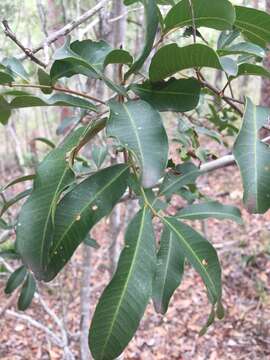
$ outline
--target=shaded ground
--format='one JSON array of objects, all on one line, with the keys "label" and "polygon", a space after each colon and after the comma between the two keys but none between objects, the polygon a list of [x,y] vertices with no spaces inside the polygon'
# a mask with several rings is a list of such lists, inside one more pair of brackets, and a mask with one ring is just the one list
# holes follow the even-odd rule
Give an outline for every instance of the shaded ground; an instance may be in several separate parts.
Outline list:
[{"label": "shaded ground", "polygon": [[[210,309],[201,280],[191,268],[187,267],[183,282],[174,297],[168,312],[165,317],[155,314],[152,305],[149,306],[139,329],[125,353],[124,359],[161,360],[169,359],[182,360],[257,360],[270,359],[270,243],[269,226],[270,214],[259,216],[250,215],[242,209],[245,225],[240,226],[229,221],[208,220],[206,228],[207,234],[218,250],[223,269],[224,303],[226,310],[226,318],[222,321],[216,322],[204,337],[199,338],[198,333],[205,322]],[[15,318],[6,313],[0,318],[0,359],[6,360],[35,359],[62,359],[62,349],[53,345],[49,337],[26,322]],[[70,347],[79,360],[78,332],[79,328],[79,292],[81,255],[80,250],[72,263],[51,286],[40,285],[41,292],[46,301],[60,317],[64,311],[67,326],[71,334]],[[224,202],[241,206],[241,188],[238,172],[232,167],[225,170],[220,170],[209,176],[208,180],[204,178],[200,181],[201,188],[210,196],[221,195]],[[92,252],[92,276],[90,280],[93,287],[92,292],[91,310],[92,312],[98,297],[109,280],[107,244],[107,226],[104,221],[95,231],[95,238],[101,243],[101,248]],[[58,329],[36,300],[26,313],[58,332]],[[9,300],[3,294],[5,276],[0,276],[0,308]],[[13,304],[10,310],[17,310]],[[225,176],[225,172],[230,172],[230,176]],[[196,226],[201,226],[199,221]]]}]

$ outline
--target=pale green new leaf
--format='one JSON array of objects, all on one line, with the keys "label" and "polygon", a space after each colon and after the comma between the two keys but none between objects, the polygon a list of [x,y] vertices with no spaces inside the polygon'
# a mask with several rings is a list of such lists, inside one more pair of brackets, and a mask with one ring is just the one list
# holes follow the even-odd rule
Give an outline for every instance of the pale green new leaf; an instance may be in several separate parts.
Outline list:
[{"label": "pale green new leaf", "polygon": [[222,294],[221,275],[221,269],[216,251],[212,245],[203,237],[197,232],[187,225],[180,222],[174,218],[170,217],[171,218],[164,218],[163,221],[174,234],[179,242],[183,254],[191,265],[192,265],[202,278],[207,289],[208,296],[211,303],[214,304],[220,302]]},{"label": "pale green new leaf", "polygon": [[131,90],[143,100],[147,101],[149,103],[156,109],[159,111],[169,111],[184,112],[189,111],[197,107],[200,98],[201,86],[197,80],[192,78],[188,79],[178,79],[172,78],[166,82],[161,82],[157,84],[147,81],[142,84],[135,84],[131,86]]},{"label": "pale green new leaf", "polygon": [[157,256],[157,268],[155,276],[153,283],[153,296],[152,294],[155,310],[159,313],[165,314],[168,308],[169,302],[174,292],[180,284],[181,282],[184,270],[184,258],[183,254],[182,249],[176,236],[174,232],[170,231],[168,227],[164,225],[164,229],[161,237],[160,246]]},{"label": "pale green new leaf", "polygon": [[242,42],[224,48],[218,49],[217,52],[220,56],[229,55],[235,55],[240,54],[251,55],[257,57],[262,58],[266,55],[265,50],[261,47],[255,44],[247,42]]},{"label": "pale green new leaf", "polygon": [[268,108],[255,106],[249,98],[247,98],[246,103],[242,126],[240,130],[233,149],[233,153],[236,161],[240,169],[244,188],[244,202],[248,210],[252,213],[265,213],[270,207],[270,150],[268,145],[260,141],[259,136],[259,131],[263,125],[267,124],[269,120],[270,112]]},{"label": "pale green new leaf", "polygon": [[202,219],[206,219],[210,217],[218,219],[229,219],[235,221],[240,224],[244,224],[243,223],[239,209],[233,206],[228,205],[224,205],[214,201],[204,203],[194,204],[187,206],[176,214],[176,218],[191,220]]},{"label": "pale green new leaf", "polygon": [[125,164],[119,164],[102,170],[89,177],[76,186],[63,197],[56,209],[54,225],[54,232],[49,253],[48,264],[45,271],[38,278],[47,281],[51,281],[69,260],[78,246],[82,243],[93,226],[105,216],[109,215],[112,209],[119,200],[126,190],[129,173],[129,167]]},{"label": "pale green new leaf", "polygon": [[19,77],[24,80],[27,81],[29,80],[29,75],[22,64],[22,62],[14,57],[11,57],[3,59],[2,63],[5,67],[6,65],[6,71],[13,77]]},{"label": "pale green new leaf", "polygon": [[[194,16],[194,20],[196,27],[206,27],[215,29],[220,30],[230,30],[234,24],[235,18],[235,11],[233,6],[230,1],[226,0],[220,0],[216,1],[210,0],[192,0],[191,3],[193,8]],[[165,31],[168,31],[174,28],[179,28],[193,25],[192,13],[190,4],[190,0],[182,0],[175,5],[168,13],[164,20],[165,24]]]},{"label": "pale green new leaf", "polygon": [[128,227],[125,238],[125,246],[121,254],[116,272],[111,281],[103,293],[96,308],[92,322],[89,335],[89,341],[90,349],[95,360],[112,360],[119,356],[132,338],[136,330],[143,315],[152,293],[152,282],[156,267],[155,254],[155,240],[150,211],[144,208],[135,217],[131,222]]},{"label": "pale green new leaf", "polygon": [[20,254],[24,262],[35,274],[38,278],[43,273],[47,265],[49,250],[52,239],[53,220],[52,218],[53,210],[63,190],[71,184],[74,180],[75,175],[69,165],[67,157],[67,153],[71,151],[77,143],[84,132],[85,128],[80,128],[69,136],[62,146],[51,151],[37,168],[36,175],[31,195],[23,206],[18,219],[16,245],[17,252]]},{"label": "pale green new leaf", "polygon": [[116,138],[120,143],[124,147],[132,152],[140,166],[141,170],[142,185],[146,188],[154,186],[163,175],[167,164],[168,152],[168,138],[160,115],[151,105],[144,101],[140,100],[136,101],[129,101],[125,103],[121,103],[114,101],[108,102],[111,110],[107,125],[107,136]]}]

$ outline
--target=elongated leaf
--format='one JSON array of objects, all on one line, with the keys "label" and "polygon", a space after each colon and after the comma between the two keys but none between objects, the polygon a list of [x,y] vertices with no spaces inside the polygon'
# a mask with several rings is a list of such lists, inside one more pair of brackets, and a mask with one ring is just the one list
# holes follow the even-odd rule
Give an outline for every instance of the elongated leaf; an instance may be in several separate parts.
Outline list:
[{"label": "elongated leaf", "polygon": [[161,177],[162,177],[167,164],[168,150],[168,141],[165,129],[164,129],[161,118],[158,112],[147,103],[141,100],[137,101],[129,101],[125,103],[119,103],[115,101],[110,101],[109,104],[111,111],[107,126],[107,135],[111,137],[115,137],[120,143],[134,154],[140,166],[141,171],[142,184],[145,188],[154,186]]},{"label": "elongated leaf", "polygon": [[7,58],[3,59],[2,63],[5,67],[6,65],[6,70],[11,76],[16,77],[18,76],[19,77],[26,81],[27,81],[29,80],[29,76],[27,72],[22,64],[23,63],[14,57],[9,57],[11,58]]},{"label": "elongated leaf", "polygon": [[33,189],[29,188],[17,194],[13,197],[4,203],[2,207],[0,212],[0,216],[1,216],[12,206],[18,202],[31,194],[32,190]]},{"label": "elongated leaf", "polygon": [[270,16],[268,13],[253,8],[240,6],[235,6],[236,16],[235,27],[241,31],[245,38],[251,42],[256,44],[264,48],[270,43]]},{"label": "elongated leaf", "polygon": [[27,271],[25,266],[21,266],[11,274],[9,278],[5,288],[5,292],[6,294],[10,294],[17,288],[22,284],[25,278]]},{"label": "elongated leaf", "polygon": [[125,246],[121,254],[117,269],[113,278],[101,297],[95,311],[90,330],[89,339],[90,349],[95,360],[113,360],[122,352],[134,334],[144,313],[152,292],[152,281],[155,270],[155,241],[150,211],[144,209],[137,214],[128,227],[125,238]]},{"label": "elongated leaf", "polygon": [[[84,40],[82,41],[75,41],[71,43],[67,42],[64,47],[59,49],[54,56],[56,60],[53,64],[51,68],[50,75],[54,84],[59,78],[65,77],[70,77],[77,74],[81,74],[86,76],[95,78],[99,77],[98,72],[103,70],[104,62],[107,55],[113,50],[109,44],[102,40],[97,42],[90,40]],[[86,64],[84,63],[81,64],[77,62],[69,61],[65,58],[65,54],[64,52],[67,47],[67,55],[71,55],[70,50],[78,56],[86,61]],[[93,66],[90,69],[89,64]]]},{"label": "elongated leaf", "polygon": [[[6,125],[11,114],[11,111],[9,103],[7,102],[3,96],[0,96],[0,123],[3,123],[1,124]],[[0,76],[1,78],[1,73]]]},{"label": "elongated leaf", "polygon": [[105,67],[110,64],[122,64],[131,65],[133,62],[133,58],[128,51],[121,49],[114,49],[107,55],[104,61],[104,67]]},{"label": "elongated leaf", "polygon": [[2,188],[1,191],[3,191],[16,184],[21,182],[30,181],[34,179],[35,177],[34,173],[29,175],[25,175],[17,178],[11,181]]},{"label": "elongated leaf", "polygon": [[255,44],[247,42],[240,42],[242,43],[235,44],[228,47],[217,50],[217,53],[221,56],[228,55],[243,54],[248,55],[252,55],[257,57],[262,58],[266,55],[265,50],[261,47]]},{"label": "elongated leaf", "polygon": [[259,140],[258,133],[262,126],[268,123],[269,116],[270,114],[269,109],[257,106],[254,105],[251,100],[247,98],[246,103],[242,126],[239,133],[233,148],[233,154],[240,169],[244,188],[244,202],[248,210],[253,213],[264,213],[270,208],[270,166],[269,164],[270,154],[269,146],[263,143]]},{"label": "elongated leaf", "polygon": [[50,97],[39,97],[30,95],[24,96],[18,96],[13,99],[10,103],[10,107],[13,108],[36,107],[43,106],[63,106],[83,108],[84,109],[93,111],[97,111],[96,106],[92,103],[85,99],[67,94],[59,93],[60,94],[55,94]]},{"label": "elongated leaf", "polygon": [[12,77],[13,76],[4,71],[0,71],[0,82],[1,86],[3,84],[7,84],[13,82],[14,78]]},{"label": "elongated leaf", "polygon": [[168,308],[169,302],[174,292],[180,284],[183,275],[184,269],[184,258],[181,246],[180,247],[179,242],[174,232],[171,232],[167,226],[165,226],[161,237],[160,248],[157,255],[157,268],[156,273],[153,284],[153,299],[155,310],[159,313],[165,314]]},{"label": "elongated leaf", "polygon": [[150,81],[156,82],[160,81],[180,71],[187,69],[202,67],[206,67],[224,70],[217,54],[213,49],[205,45],[201,44],[196,44],[190,45],[183,47],[178,47],[178,44],[172,43],[164,46],[157,51],[152,60],[149,71]]},{"label": "elongated leaf", "polygon": [[69,136],[63,145],[51,151],[45,158],[42,163],[38,166],[32,194],[22,208],[18,220],[16,246],[18,252],[21,256],[23,260],[31,269],[37,275],[43,272],[47,265],[49,249],[52,239],[52,231],[53,223],[52,218],[53,210],[63,190],[74,181],[74,174],[70,167],[66,157],[68,152],[72,150],[79,140],[85,129],[81,128]]},{"label": "elongated leaf", "polygon": [[135,83],[131,88],[140,98],[150,103],[153,107],[159,111],[171,111],[182,112],[189,111],[195,108],[198,104],[200,96],[201,87],[198,81],[192,78],[190,79],[183,79],[179,80],[172,78],[169,81],[156,84],[147,81],[140,85]]},{"label": "elongated leaf", "polygon": [[207,289],[209,299],[213,305],[220,301],[222,293],[221,278],[221,270],[216,251],[212,245],[203,237],[197,232],[187,225],[182,223],[171,217],[163,219],[164,222],[177,238],[181,247],[182,251],[186,258],[199,274],[202,278]]},{"label": "elongated leaf", "polygon": [[108,153],[108,149],[107,146],[98,146],[94,145],[92,149],[92,158],[97,168],[99,169],[103,163]]},{"label": "elongated leaf", "polygon": [[30,273],[28,273],[27,277],[23,286],[22,289],[18,302],[18,309],[22,311],[25,311],[30,305],[34,296],[36,289],[36,283],[34,278],[32,274]]},{"label": "elongated leaf", "polygon": [[133,64],[129,70],[125,75],[126,80],[132,73],[136,73],[143,65],[145,61],[151,53],[153,45],[155,40],[156,34],[158,27],[159,21],[157,5],[155,0],[141,0],[144,6],[145,12],[145,22],[144,20],[145,28],[145,41],[143,50],[139,57]]},{"label": "elongated leaf", "polygon": [[109,214],[114,206],[119,200],[126,190],[129,173],[127,165],[121,164],[104,169],[91,176],[75,187],[63,198],[56,209],[54,234],[50,250],[48,265],[45,272],[38,274],[38,279],[49,281],[57,275],[71,257],[76,249],[84,240],[91,229],[95,224],[105,216]]},{"label": "elongated leaf", "polygon": [[[64,46],[56,50],[54,57],[55,60],[63,60],[72,66],[68,73],[70,76],[79,73],[84,73],[85,70],[96,76],[96,78],[100,78],[105,82],[107,86],[121,95],[126,95],[125,89],[121,86],[116,84],[104,75],[101,69],[103,69],[104,56],[106,56],[112,49],[103,41],[100,49],[99,43],[94,43],[97,45],[97,49],[93,51],[92,46],[93,42],[86,40],[83,42],[78,42],[74,45],[72,50],[69,38],[64,45]],[[51,77],[55,79],[55,75],[51,73]],[[78,67],[84,71],[79,72]],[[98,57],[95,53],[96,50],[98,53]],[[102,63],[99,62],[101,61],[100,57],[103,59]],[[74,71],[73,65],[76,69]]]},{"label": "elongated leaf", "polygon": [[[215,29],[220,30],[230,30],[235,22],[235,11],[230,1],[226,0],[220,0],[216,1],[210,0],[191,0],[192,5],[194,14],[194,20],[196,27],[206,27]],[[173,7],[168,13],[164,21],[165,23],[165,31],[168,31],[174,28],[184,27],[193,25],[192,17],[192,13],[190,5],[190,0],[182,0]]]},{"label": "elongated leaf", "polygon": [[165,195],[166,196],[170,196],[174,193],[179,191],[183,186],[194,183],[196,180],[202,173],[194,164],[190,163],[184,163],[176,168],[175,171],[170,172],[172,173],[167,173],[160,187],[159,194],[161,196]]},{"label": "elongated leaf", "polygon": [[205,219],[211,217],[218,219],[230,219],[235,221],[240,224],[244,224],[243,223],[239,209],[233,206],[225,205],[212,201],[214,202],[210,202],[198,204],[193,204],[186,207],[176,214],[176,218],[191,220],[201,219]]},{"label": "elongated leaf", "polygon": [[235,78],[237,77],[244,76],[252,76],[250,75],[256,76],[270,78],[270,72],[266,69],[263,67],[259,65],[246,63],[242,63],[244,64],[240,64],[237,75]]}]

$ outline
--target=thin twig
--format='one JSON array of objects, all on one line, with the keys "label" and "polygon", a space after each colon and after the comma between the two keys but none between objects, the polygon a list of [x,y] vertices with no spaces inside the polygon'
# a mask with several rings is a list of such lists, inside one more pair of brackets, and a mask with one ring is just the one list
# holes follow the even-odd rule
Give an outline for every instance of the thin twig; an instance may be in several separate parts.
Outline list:
[{"label": "thin twig", "polygon": [[46,64],[44,63],[36,57],[31,49],[25,47],[16,36],[11,29],[9,25],[7,20],[3,20],[2,23],[4,27],[4,31],[5,35],[11,39],[25,54],[28,57],[34,62],[40,66],[44,68],[46,68]]}]

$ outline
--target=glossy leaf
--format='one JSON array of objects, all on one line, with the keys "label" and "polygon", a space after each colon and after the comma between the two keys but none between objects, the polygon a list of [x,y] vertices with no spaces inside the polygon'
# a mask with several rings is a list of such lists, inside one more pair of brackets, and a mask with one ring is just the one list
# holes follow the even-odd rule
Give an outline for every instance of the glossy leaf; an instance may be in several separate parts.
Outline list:
[{"label": "glossy leaf", "polygon": [[99,169],[103,163],[105,159],[108,154],[108,148],[105,146],[100,146],[94,145],[92,149],[92,158],[97,168]]},{"label": "glossy leaf", "polygon": [[128,227],[125,238],[125,246],[121,254],[116,272],[111,281],[103,293],[96,308],[91,325],[89,336],[90,349],[95,360],[113,360],[120,355],[133,336],[144,313],[152,292],[152,281],[155,271],[155,241],[150,210],[142,209],[131,222]]},{"label": "glossy leaf", "polygon": [[93,226],[105,216],[109,215],[112,209],[119,200],[126,190],[129,173],[128,165],[120,164],[102,170],[89,177],[69,191],[62,199],[57,207],[55,215],[55,223],[53,238],[49,253],[48,265],[45,271],[39,275],[39,279],[49,281],[53,279],[69,260],[78,246],[82,243]]},{"label": "glossy leaf", "polygon": [[77,143],[84,132],[85,128],[80,128],[68,137],[62,146],[51,151],[37,168],[36,175],[34,182],[33,190],[29,198],[22,208],[18,220],[16,246],[18,252],[24,261],[38,277],[42,274],[47,265],[49,250],[52,240],[53,216],[53,211],[63,190],[74,181],[74,174],[70,167],[66,158],[68,153],[72,150]]},{"label": "glossy leaf", "polygon": [[111,47],[107,43],[103,41],[94,44],[91,40],[85,40],[81,42],[75,42],[76,44],[71,48],[72,45],[68,39],[62,48],[57,49],[54,55],[54,60],[59,60],[68,63],[68,71],[66,72],[63,67],[61,74],[62,63],[59,67],[60,69],[60,74],[58,70],[54,75],[52,67],[51,76],[54,82],[60,76],[71,76],[80,73],[85,74],[85,70],[89,77],[91,73],[95,78],[102,79],[106,84],[109,87],[121,95],[125,95],[126,93],[125,89],[121,86],[116,84],[111,80],[102,72],[104,59],[111,50]]},{"label": "glossy leaf", "polygon": [[256,44],[262,47],[262,48],[266,48],[270,41],[270,15],[266,12],[255,9],[255,8],[239,6],[235,6],[236,16],[235,27],[240,30],[243,35],[247,39],[251,42]]},{"label": "glossy leaf", "polygon": [[158,27],[159,21],[157,5],[155,0],[142,0],[141,2],[143,3],[145,11],[145,18],[144,22],[145,34],[145,38],[143,50],[138,58],[133,64],[129,70],[125,75],[126,80],[132,73],[136,73],[139,69],[140,70],[146,60],[150,54],[155,40],[156,34]]},{"label": "glossy leaf", "polygon": [[[235,11],[233,6],[230,1],[226,0],[220,0],[216,1],[210,0],[192,0],[191,4],[192,3],[194,15],[194,20],[196,27],[206,27],[215,29],[220,30],[227,30],[231,29],[234,23],[235,19]],[[164,20],[165,24],[165,30],[168,31],[174,28],[179,28],[193,25],[192,14],[190,4],[190,0],[182,0],[175,5],[168,13]]]},{"label": "glossy leaf", "polygon": [[255,44],[247,42],[242,42],[240,43],[234,44],[225,48],[218,49],[217,52],[220,56],[229,55],[233,55],[242,54],[255,56],[261,58],[262,58],[266,55],[265,50],[261,47]]},{"label": "glossy leaf", "polygon": [[184,270],[184,262],[185,260],[183,254],[182,249],[176,236],[173,231],[172,233],[167,226],[165,226],[162,234],[160,244],[160,248],[157,255],[157,268],[155,277],[153,283],[153,299],[155,310],[159,313],[165,314],[168,308],[169,302],[174,292],[180,284],[181,282]]},{"label": "glossy leaf", "polygon": [[13,78],[19,77],[24,80],[27,81],[29,80],[29,76],[27,72],[22,64],[22,62],[14,57],[11,57],[3,59],[2,63],[5,67],[6,65],[6,70]]},{"label": "glossy leaf", "polygon": [[223,71],[223,68],[219,58],[216,52],[211,48],[205,45],[201,44],[194,44],[183,47],[179,47],[174,43],[172,44],[166,45],[159,49],[155,55],[152,60],[149,71],[150,80],[154,82],[160,81],[174,74],[183,70],[188,69],[202,67],[206,67],[218,69]]},{"label": "glossy leaf", "polygon": [[246,103],[242,126],[237,137],[233,150],[233,154],[240,169],[244,188],[244,202],[249,211],[253,213],[265,213],[270,207],[270,167],[269,162],[270,154],[269,145],[262,143],[259,138],[259,131],[263,125],[267,124],[269,119],[270,114],[269,109],[257,106],[254,105],[251,100],[247,98]]},{"label": "glossy leaf", "polygon": [[140,100],[138,101],[129,101],[125,103],[121,103],[114,101],[109,101],[110,111],[110,117],[107,124],[107,136],[116,138],[122,146],[131,151],[134,155],[141,168],[141,173],[142,185],[146,188],[154,186],[163,175],[167,164],[168,150],[168,140],[166,132],[163,126],[161,117],[157,111],[145,101]]},{"label": "glossy leaf", "polygon": [[170,81],[157,83],[157,84],[147,81],[142,84],[135,84],[131,86],[132,91],[142,99],[146,101],[159,111],[171,111],[182,112],[189,111],[197,107],[200,97],[201,88],[200,83],[196,80],[192,78],[188,79],[177,79],[171,78]]},{"label": "glossy leaf", "polygon": [[18,302],[18,309],[21,311],[25,311],[30,305],[34,296],[36,289],[36,283],[34,278],[32,274],[30,273],[29,272],[22,288],[20,296]]},{"label": "glossy leaf", "polygon": [[27,271],[25,266],[21,266],[11,274],[8,280],[5,288],[5,292],[6,294],[10,294],[22,284],[26,276]]},{"label": "glossy leaf", "polygon": [[39,84],[43,86],[50,87],[48,88],[44,88],[40,90],[45,94],[51,94],[53,91],[52,87],[52,83],[50,75],[42,69],[40,67],[38,70],[38,76]]},{"label": "glossy leaf", "polygon": [[[3,123],[1,124],[6,125],[11,114],[11,109],[9,104],[2,95],[1,97],[0,95],[0,123]],[[1,79],[1,74],[0,73],[0,77]],[[0,81],[1,83],[1,80]]]},{"label": "glossy leaf", "polygon": [[[59,78],[65,77],[70,77],[77,74],[81,74],[86,76],[95,78],[99,77],[98,72],[103,70],[104,62],[107,56],[112,50],[111,46],[102,40],[97,42],[90,40],[84,40],[82,41],[75,41],[71,43],[67,42],[62,48],[58,49],[54,56],[56,60],[53,64],[50,73],[51,78],[54,84]],[[85,61],[81,63],[64,58],[71,55],[80,58]],[[67,54],[64,53],[67,48]]]},{"label": "glossy leaf", "polygon": [[216,251],[212,245],[203,237],[197,232],[187,225],[180,222],[173,217],[163,219],[164,223],[175,235],[179,242],[183,254],[191,265],[192,265],[202,278],[207,289],[208,296],[211,303],[215,304],[220,301],[222,292],[221,279],[221,269]]},{"label": "glossy leaf", "polygon": [[270,78],[270,72],[266,69],[263,67],[259,65],[246,63],[242,63],[244,64],[240,64],[237,75],[236,77],[245,76],[256,76]]},{"label": "glossy leaf", "polygon": [[194,183],[196,180],[202,173],[194,164],[188,162],[179,166],[174,170],[169,173],[166,174],[162,183],[159,190],[159,195],[162,196],[164,195],[168,197],[172,195],[174,193],[178,192],[183,186]]},{"label": "glossy leaf", "polygon": [[191,220],[201,219],[206,219],[210,217],[218,219],[229,219],[235,221],[240,224],[244,224],[243,223],[239,209],[233,206],[225,205],[213,201],[211,202],[196,204],[194,204],[187,206],[175,215],[177,218]]},{"label": "glossy leaf", "polygon": [[104,67],[105,67],[110,64],[122,64],[131,65],[133,62],[133,58],[128,51],[121,49],[114,49],[107,55],[104,61]]}]

